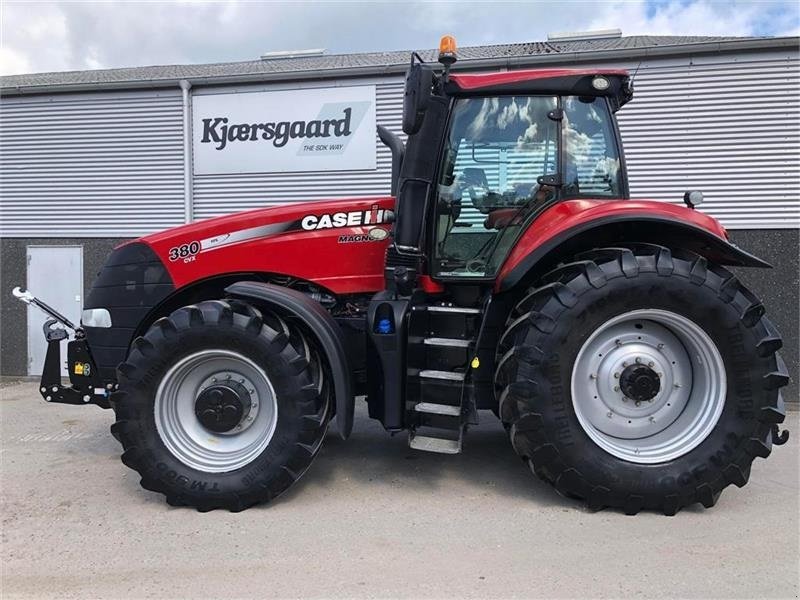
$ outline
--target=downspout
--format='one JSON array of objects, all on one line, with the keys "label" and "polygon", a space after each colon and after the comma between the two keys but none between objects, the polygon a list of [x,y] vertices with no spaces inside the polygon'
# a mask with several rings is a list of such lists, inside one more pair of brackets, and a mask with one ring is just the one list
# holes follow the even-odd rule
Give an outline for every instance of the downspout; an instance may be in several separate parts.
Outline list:
[{"label": "downspout", "polygon": [[191,82],[182,79],[179,83],[182,93],[183,127],[184,180],[184,219],[185,223],[191,223],[194,217],[193,202],[192,143],[192,134],[191,127],[192,123],[191,108]]}]

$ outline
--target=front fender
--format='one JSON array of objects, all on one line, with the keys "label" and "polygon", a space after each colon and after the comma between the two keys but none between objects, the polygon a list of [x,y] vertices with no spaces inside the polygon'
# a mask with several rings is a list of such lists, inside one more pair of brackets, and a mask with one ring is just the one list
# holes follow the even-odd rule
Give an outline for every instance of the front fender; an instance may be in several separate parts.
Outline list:
[{"label": "front fender", "polygon": [[505,292],[526,281],[541,268],[551,268],[562,258],[567,258],[580,251],[614,243],[635,242],[662,244],[672,248],[683,248],[700,254],[720,264],[727,265],[771,268],[770,264],[739,248],[727,240],[726,231],[716,219],[696,210],[657,201],[605,200],[570,200],[556,204],[545,211],[524,231],[501,268],[495,282],[495,292]]},{"label": "front fender", "polygon": [[316,338],[329,366],[335,395],[337,428],[342,439],[347,439],[352,431],[354,415],[354,398],[350,382],[351,372],[345,348],[344,338],[338,324],[322,306],[304,294],[295,290],[262,282],[245,281],[235,283],[224,289],[229,296],[252,301],[256,300],[269,305],[285,315],[289,315],[300,320]]}]

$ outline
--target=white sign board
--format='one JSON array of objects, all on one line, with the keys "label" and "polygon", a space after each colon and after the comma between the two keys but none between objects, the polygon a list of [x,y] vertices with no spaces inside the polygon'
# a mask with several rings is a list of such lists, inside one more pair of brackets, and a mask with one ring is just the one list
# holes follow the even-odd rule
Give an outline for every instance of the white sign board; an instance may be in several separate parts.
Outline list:
[{"label": "white sign board", "polygon": [[193,150],[194,174],[210,174],[357,170],[376,169],[376,135],[375,86],[344,87],[230,94],[197,95],[193,97]]}]

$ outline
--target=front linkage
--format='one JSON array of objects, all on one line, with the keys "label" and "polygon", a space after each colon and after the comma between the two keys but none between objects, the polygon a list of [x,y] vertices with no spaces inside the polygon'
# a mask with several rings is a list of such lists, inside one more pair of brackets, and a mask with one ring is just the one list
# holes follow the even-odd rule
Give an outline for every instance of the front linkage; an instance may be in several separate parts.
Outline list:
[{"label": "front linkage", "polygon": [[[108,397],[115,384],[101,381],[88,347],[83,329],[76,326],[63,315],[25,290],[15,287],[12,293],[18,299],[28,305],[34,305],[51,317],[43,325],[43,332],[48,345],[39,390],[43,398],[48,402],[78,405],[95,404],[103,408],[110,408]],[[71,384],[66,386],[61,384],[61,342],[69,337],[68,330],[55,326],[59,323],[74,332],[74,340],[67,342],[67,359],[68,371]]]}]

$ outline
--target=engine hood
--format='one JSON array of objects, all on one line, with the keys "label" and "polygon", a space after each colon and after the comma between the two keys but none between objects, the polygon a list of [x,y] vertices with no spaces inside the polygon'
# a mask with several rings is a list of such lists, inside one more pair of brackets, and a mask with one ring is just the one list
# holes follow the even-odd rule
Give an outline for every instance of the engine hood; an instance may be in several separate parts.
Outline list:
[{"label": "engine hood", "polygon": [[146,236],[137,240],[149,245],[166,266],[177,288],[207,278],[230,273],[264,273],[288,276],[313,282],[335,293],[351,293],[377,291],[383,288],[383,262],[393,216],[394,197],[372,198],[299,203],[248,211],[205,220]]}]

